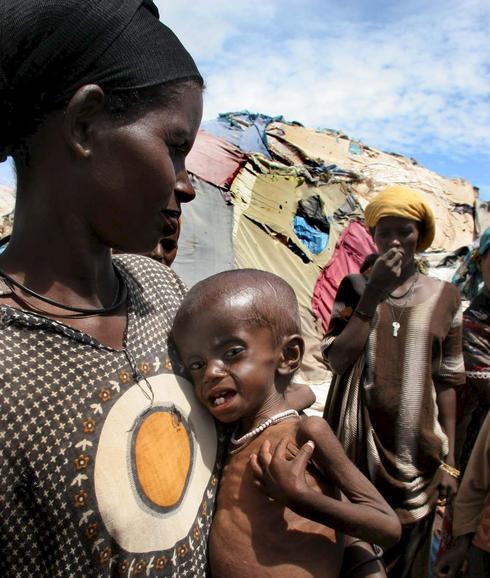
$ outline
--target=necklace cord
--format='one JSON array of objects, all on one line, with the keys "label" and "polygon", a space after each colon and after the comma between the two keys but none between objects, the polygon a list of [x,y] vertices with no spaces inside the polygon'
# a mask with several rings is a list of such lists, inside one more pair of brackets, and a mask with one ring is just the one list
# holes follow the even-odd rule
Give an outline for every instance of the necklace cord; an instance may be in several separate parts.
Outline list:
[{"label": "necklace cord", "polygon": [[413,295],[415,291],[415,286],[418,281],[419,277],[419,272],[417,271],[413,282],[410,286],[407,292],[403,296],[396,298],[398,299],[402,298],[406,296],[407,297],[404,303],[396,306],[401,308],[401,311],[398,317],[396,317],[394,307],[390,300],[391,298],[391,294],[387,301],[387,303],[390,308],[392,318],[393,336],[396,337],[398,336],[398,331],[400,327],[400,322],[405,312],[405,309]]},{"label": "necklace cord", "polygon": [[0,277],[2,277],[14,293],[13,287],[20,289],[29,295],[51,305],[71,312],[89,315],[101,315],[109,313],[120,308],[127,298],[127,287],[121,274],[117,268],[113,265],[114,270],[118,283],[117,290],[113,301],[110,306],[99,308],[85,308],[67,305],[39,294],[21,283],[0,269]]},{"label": "necklace cord", "polygon": [[399,296],[395,296],[394,297],[392,293],[387,293],[388,298],[397,300],[402,299],[408,295],[410,293],[417,282],[419,278],[419,271],[417,270],[415,274],[415,278],[413,283],[410,286],[406,292]]}]

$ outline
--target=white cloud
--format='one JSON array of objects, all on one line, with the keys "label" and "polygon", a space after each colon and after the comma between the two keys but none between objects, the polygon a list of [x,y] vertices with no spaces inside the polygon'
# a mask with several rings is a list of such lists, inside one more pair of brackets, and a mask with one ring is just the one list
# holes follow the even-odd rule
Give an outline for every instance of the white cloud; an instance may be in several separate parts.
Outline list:
[{"label": "white cloud", "polygon": [[448,2],[400,2],[390,9],[378,3],[349,2],[341,9],[338,2],[251,1],[247,3],[199,0],[190,9],[175,1],[166,2],[168,19],[163,17],[184,41],[196,58],[206,78],[205,118],[212,118],[220,112],[243,109],[283,116],[310,126],[338,128],[370,144],[403,152],[419,151],[459,156],[490,148],[490,108],[489,104],[490,56],[487,46],[487,32],[490,25],[490,9],[484,1]]}]

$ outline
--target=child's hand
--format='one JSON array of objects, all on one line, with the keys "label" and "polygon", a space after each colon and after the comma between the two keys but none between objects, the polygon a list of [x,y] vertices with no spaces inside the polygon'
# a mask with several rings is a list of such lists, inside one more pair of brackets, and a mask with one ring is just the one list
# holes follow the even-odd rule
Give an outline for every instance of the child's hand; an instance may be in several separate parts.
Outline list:
[{"label": "child's hand", "polygon": [[270,450],[270,443],[267,439],[261,447],[258,454],[251,454],[250,459],[250,464],[258,486],[262,488],[269,498],[286,503],[297,500],[304,492],[309,490],[305,476],[305,469],[314,449],[314,443],[310,440],[302,446],[298,454],[292,459],[287,459],[286,454],[288,439],[283,437],[272,454]]}]

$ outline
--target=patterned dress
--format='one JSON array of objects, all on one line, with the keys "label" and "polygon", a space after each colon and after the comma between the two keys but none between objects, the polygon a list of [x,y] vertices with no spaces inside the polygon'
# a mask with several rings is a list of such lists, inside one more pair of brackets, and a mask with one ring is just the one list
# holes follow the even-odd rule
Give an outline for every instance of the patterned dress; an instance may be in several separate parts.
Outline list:
[{"label": "patterned dress", "polygon": [[0,552],[0,575],[5,578],[134,576],[199,578],[207,575],[206,547],[222,453],[213,420],[195,400],[191,383],[173,373],[167,349],[168,331],[186,288],[174,273],[145,257],[119,256],[114,260],[128,287],[128,320],[123,351],[112,349],[81,332],[45,317],[7,307],[0,307]]}]

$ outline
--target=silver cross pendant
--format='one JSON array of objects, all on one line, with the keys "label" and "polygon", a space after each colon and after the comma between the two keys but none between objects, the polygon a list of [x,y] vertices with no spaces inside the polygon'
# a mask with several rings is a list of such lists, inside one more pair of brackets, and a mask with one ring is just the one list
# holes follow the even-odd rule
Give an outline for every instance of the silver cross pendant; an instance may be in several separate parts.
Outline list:
[{"label": "silver cross pendant", "polygon": [[394,321],[392,322],[393,332],[393,336],[396,337],[398,336],[398,332],[400,328],[400,324],[398,321]]}]

